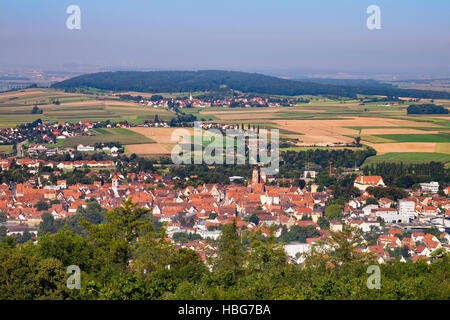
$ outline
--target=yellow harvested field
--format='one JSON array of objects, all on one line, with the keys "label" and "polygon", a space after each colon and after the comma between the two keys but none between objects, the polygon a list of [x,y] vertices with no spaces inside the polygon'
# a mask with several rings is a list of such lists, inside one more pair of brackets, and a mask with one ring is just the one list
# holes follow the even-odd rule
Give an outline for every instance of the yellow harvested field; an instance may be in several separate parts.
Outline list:
[{"label": "yellow harvested field", "polygon": [[194,133],[194,128],[163,128],[141,127],[137,127],[128,129],[143,135],[157,142],[158,143],[150,144],[127,145],[127,153],[130,154],[135,153],[141,155],[155,155],[170,154],[173,148],[178,142],[171,139],[173,132],[178,129],[183,129],[188,131],[192,136]]},{"label": "yellow harvested field", "polygon": [[[346,143],[351,143],[355,140],[351,137],[358,135],[358,130],[347,128],[348,127],[360,127],[381,126],[392,127],[392,129],[362,129],[362,136],[368,136],[376,134],[403,133],[409,134],[418,133],[425,133],[420,130],[401,128],[408,126],[412,127],[417,126],[417,122],[400,119],[391,119],[371,117],[355,117],[351,119],[319,120],[278,120],[273,121],[283,129],[302,134],[297,137],[300,141],[297,146],[324,145]],[[371,143],[377,151],[384,152],[394,152],[384,150],[393,150],[400,145],[407,150],[403,151],[398,150],[395,152],[416,152],[413,150],[419,150],[423,147],[426,149],[419,152],[433,152],[435,151],[427,151],[435,147],[435,144],[420,144],[414,143],[411,145],[402,143],[400,144],[387,144],[391,146],[380,145]],[[421,126],[433,127],[434,125],[430,123],[423,123]],[[426,133],[433,133],[431,130]]]},{"label": "yellow harvested field", "polygon": [[39,90],[29,90],[31,91],[19,92],[14,92],[2,94],[1,93],[0,98],[19,97],[29,96],[42,94],[46,94],[47,92]]},{"label": "yellow harvested field", "polygon": [[135,107],[139,105],[136,103],[119,101],[111,100],[86,100],[88,101],[70,102],[66,103],[62,103],[62,105],[67,106],[87,106],[100,105],[104,105],[109,107],[110,105],[115,106],[126,106]]},{"label": "yellow harvested field", "polygon": [[127,145],[126,148],[127,154],[132,154],[134,153],[142,156],[159,155],[167,155],[171,153],[171,151],[175,145],[176,144],[174,144],[155,143],[157,144],[145,144],[131,145]]},{"label": "yellow harvested field", "polygon": [[286,112],[287,110],[286,108],[276,107],[262,107],[260,108],[255,108],[244,110],[241,108],[237,110],[235,110],[232,108],[221,108],[224,110],[217,110],[213,111],[206,109],[201,111],[200,113],[206,115],[210,114],[215,115],[238,114],[262,114],[266,112],[272,112],[270,113],[279,112]]},{"label": "yellow harvested field", "polygon": [[386,143],[376,144],[365,142],[364,144],[368,145],[375,149],[379,155],[382,154],[389,153],[410,152],[427,152],[431,153],[435,152],[436,147],[436,143]]},{"label": "yellow harvested field", "polygon": [[435,152],[438,153],[450,154],[450,143],[437,143],[436,146]]}]

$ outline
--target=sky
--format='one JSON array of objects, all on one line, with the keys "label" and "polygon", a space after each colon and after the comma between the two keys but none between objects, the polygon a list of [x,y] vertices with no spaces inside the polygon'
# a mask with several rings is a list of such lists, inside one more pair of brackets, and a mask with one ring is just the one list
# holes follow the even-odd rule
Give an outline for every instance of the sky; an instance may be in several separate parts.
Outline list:
[{"label": "sky", "polygon": [[[188,70],[213,69],[248,71],[292,77],[308,74],[346,73],[353,74],[388,74],[394,76],[430,75],[436,77],[448,77],[450,73],[450,0],[225,0],[45,0],[0,0],[0,68],[31,67],[57,70],[83,67],[102,69]],[[369,16],[365,10],[371,5],[378,5],[381,11],[381,29],[369,30],[365,24]],[[69,30],[65,23],[70,16],[65,10],[71,5],[78,5],[81,11],[81,30]]]}]

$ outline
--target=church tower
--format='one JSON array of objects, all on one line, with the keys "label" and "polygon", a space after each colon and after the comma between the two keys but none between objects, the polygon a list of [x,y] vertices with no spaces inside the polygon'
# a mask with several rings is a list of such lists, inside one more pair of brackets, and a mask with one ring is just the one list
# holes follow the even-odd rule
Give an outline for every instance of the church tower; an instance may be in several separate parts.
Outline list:
[{"label": "church tower", "polygon": [[119,184],[119,180],[117,175],[114,175],[112,179],[112,189],[116,195],[117,193],[118,195]]},{"label": "church tower", "polygon": [[257,166],[254,166],[253,170],[252,179],[252,185],[260,184],[259,183],[259,170]]}]

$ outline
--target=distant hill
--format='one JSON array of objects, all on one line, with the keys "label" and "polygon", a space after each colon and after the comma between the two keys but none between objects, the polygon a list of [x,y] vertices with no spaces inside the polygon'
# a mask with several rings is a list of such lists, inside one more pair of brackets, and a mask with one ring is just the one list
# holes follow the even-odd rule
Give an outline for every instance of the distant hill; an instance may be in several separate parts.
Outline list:
[{"label": "distant hill", "polygon": [[311,82],[315,83],[341,86],[360,87],[366,87],[373,88],[377,87],[388,88],[396,88],[392,84],[388,83],[384,83],[380,81],[373,79],[345,79],[323,78],[303,78],[299,79],[294,79],[302,82]]},{"label": "distant hill", "polygon": [[358,94],[363,94],[397,96],[421,98],[450,98],[450,93],[419,90],[412,90],[373,86],[347,86],[282,79],[275,77],[260,74],[229,71],[207,70],[203,71],[161,71],[147,72],[127,71],[105,72],[82,75],[52,85],[53,88],[62,89],[69,91],[82,87],[90,87],[104,90],[149,92],[147,93],[169,92],[220,91],[231,89],[243,92],[250,93],[293,96],[298,95],[329,95],[349,97],[354,97]]}]

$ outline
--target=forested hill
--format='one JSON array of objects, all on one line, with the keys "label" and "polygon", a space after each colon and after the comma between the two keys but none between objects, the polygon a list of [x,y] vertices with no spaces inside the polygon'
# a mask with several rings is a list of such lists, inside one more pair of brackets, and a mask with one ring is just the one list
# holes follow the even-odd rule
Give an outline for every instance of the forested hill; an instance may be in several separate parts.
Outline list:
[{"label": "forested hill", "polygon": [[289,80],[260,74],[228,71],[207,70],[209,71],[163,71],[147,72],[125,71],[93,73],[72,78],[52,85],[53,88],[62,89],[70,91],[80,87],[90,87],[104,90],[123,91],[133,91],[154,93],[161,92],[184,92],[207,91],[219,91],[226,88],[248,93],[280,95],[301,95],[305,94],[316,95],[332,95],[353,97],[357,94],[370,94],[422,98],[450,98],[450,93],[419,90],[406,90],[389,87],[383,88],[376,86],[372,87],[362,86],[345,86]]}]

